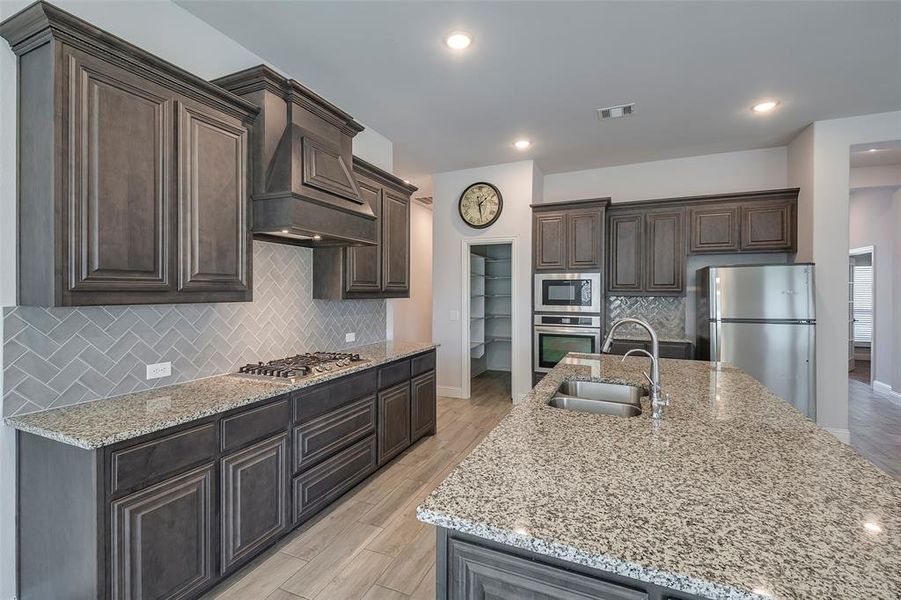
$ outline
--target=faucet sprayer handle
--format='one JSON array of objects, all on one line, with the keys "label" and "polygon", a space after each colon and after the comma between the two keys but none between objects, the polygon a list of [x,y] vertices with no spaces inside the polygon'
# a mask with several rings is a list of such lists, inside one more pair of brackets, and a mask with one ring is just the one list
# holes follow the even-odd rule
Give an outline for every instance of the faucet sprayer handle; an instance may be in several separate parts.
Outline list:
[{"label": "faucet sprayer handle", "polygon": [[623,362],[625,358],[635,353],[641,353],[652,359],[652,361],[655,360],[653,355],[648,351],[641,348],[633,348],[625,353],[620,361]]}]

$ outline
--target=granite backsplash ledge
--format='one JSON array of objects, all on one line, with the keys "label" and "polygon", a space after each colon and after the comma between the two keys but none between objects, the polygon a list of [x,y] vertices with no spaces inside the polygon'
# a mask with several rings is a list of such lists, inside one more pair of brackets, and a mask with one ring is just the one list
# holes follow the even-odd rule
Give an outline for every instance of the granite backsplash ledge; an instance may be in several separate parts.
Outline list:
[{"label": "granite backsplash ledge", "polygon": [[[675,340],[689,339],[686,333],[686,301],[684,297],[674,297],[658,296],[652,297],[608,296],[606,306],[606,331],[618,320],[627,317],[637,317],[646,320],[655,329],[660,339]],[[648,337],[643,329],[634,325],[625,325],[617,331],[617,337],[644,339]]]},{"label": "granite backsplash ledge", "polygon": [[[241,364],[319,349],[336,349],[384,341],[386,325],[384,300],[325,301],[312,299],[312,250],[293,246],[254,242],[254,302],[242,303],[117,306],[65,308],[10,307],[3,310],[3,416],[8,416],[79,403],[235,371]],[[172,362],[172,376],[147,381],[146,364]],[[355,332],[356,340],[349,344],[344,342],[346,332]]]}]

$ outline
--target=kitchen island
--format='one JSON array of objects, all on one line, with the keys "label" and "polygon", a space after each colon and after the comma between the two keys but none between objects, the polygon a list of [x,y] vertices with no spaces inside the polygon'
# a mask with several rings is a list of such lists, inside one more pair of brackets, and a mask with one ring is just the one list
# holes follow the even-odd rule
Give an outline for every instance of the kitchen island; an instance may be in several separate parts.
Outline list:
[{"label": "kitchen island", "polygon": [[643,385],[647,359],[571,354],[555,367],[418,508],[418,519],[438,526],[438,598],[509,597],[574,598],[859,599],[901,599],[901,485],[742,371],[726,364],[662,359],[660,363],[662,386],[673,398],[661,421],[652,421],[646,397],[641,415],[630,418],[574,412],[547,406],[560,385],[570,379]]}]

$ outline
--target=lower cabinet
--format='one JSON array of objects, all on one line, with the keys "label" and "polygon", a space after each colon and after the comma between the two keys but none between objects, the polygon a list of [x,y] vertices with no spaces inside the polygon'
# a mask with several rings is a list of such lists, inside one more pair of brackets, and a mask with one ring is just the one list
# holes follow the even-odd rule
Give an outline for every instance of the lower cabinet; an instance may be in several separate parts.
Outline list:
[{"label": "lower cabinet", "polygon": [[411,424],[410,416],[411,412],[410,401],[411,397],[409,381],[379,392],[378,397],[378,463],[380,467],[405,449],[411,444]]},{"label": "lower cabinet", "polygon": [[371,435],[341,452],[317,466],[306,471],[293,479],[294,523],[299,524],[317,512],[377,469],[376,446],[376,437]]},{"label": "lower cabinet", "polygon": [[[662,341],[658,343],[659,358],[671,358],[687,360],[694,360],[694,345],[690,342]],[[622,355],[633,349],[642,349],[650,351],[650,342],[638,340],[614,340],[609,353],[615,355]]]},{"label": "lower cabinet", "polygon": [[434,370],[412,378],[411,385],[411,442],[415,442],[427,434],[434,433],[436,428],[436,380]]},{"label": "lower cabinet", "polygon": [[220,571],[224,573],[283,532],[288,525],[287,494],[287,434],[283,433],[245,449],[231,454],[223,458],[221,464],[221,560]]},{"label": "lower cabinet", "polygon": [[215,464],[208,464],[112,502],[111,511],[111,584],[112,598],[126,600],[191,597],[213,581],[213,496]]}]

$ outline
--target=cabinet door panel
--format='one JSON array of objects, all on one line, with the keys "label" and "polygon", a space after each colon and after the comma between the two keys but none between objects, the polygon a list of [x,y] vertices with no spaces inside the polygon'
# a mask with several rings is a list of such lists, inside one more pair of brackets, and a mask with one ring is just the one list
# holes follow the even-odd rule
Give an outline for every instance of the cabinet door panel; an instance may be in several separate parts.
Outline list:
[{"label": "cabinet door panel", "polygon": [[69,182],[70,238],[67,250],[69,254],[69,291],[170,291],[170,229],[173,216],[171,175],[172,169],[172,120],[173,100],[167,92],[128,72],[73,50],[67,50],[66,57],[69,67],[68,99],[70,112],[68,158],[71,175]]},{"label": "cabinet door panel", "polygon": [[209,464],[113,502],[111,508],[111,559],[112,597],[117,600],[135,600],[192,597],[212,580],[212,497],[214,465]]},{"label": "cabinet door panel", "polygon": [[565,256],[566,246],[565,237],[566,239],[565,217],[563,213],[537,213],[534,218],[534,270],[563,270],[566,266],[566,260]]},{"label": "cabinet door panel", "polygon": [[538,562],[452,539],[448,541],[447,574],[447,600],[490,600],[512,598],[536,600],[647,600],[648,593]]},{"label": "cabinet door panel", "polygon": [[435,431],[436,425],[436,380],[434,371],[430,371],[414,378],[411,382],[411,442],[414,442],[424,436]]},{"label": "cabinet door panel", "polygon": [[690,243],[689,251],[694,253],[713,252],[737,252],[739,248],[739,207],[734,205],[724,206],[693,207],[689,209]]},{"label": "cabinet door panel", "polygon": [[603,214],[600,209],[572,211],[566,214],[567,234],[567,257],[566,262],[568,270],[592,270],[602,268],[603,228]]},{"label": "cabinet door panel", "polygon": [[410,433],[410,385],[408,381],[378,393],[378,450],[378,465],[382,466],[409,446],[411,442]]},{"label": "cabinet door panel", "polygon": [[410,199],[384,188],[382,203],[382,250],[383,256],[382,291],[394,294],[409,294],[410,212]]},{"label": "cabinet door panel", "polygon": [[742,207],[742,216],[741,249],[745,251],[789,251],[794,249],[794,240],[793,207],[792,203],[785,201],[764,203],[757,203]]},{"label": "cabinet door panel", "polygon": [[611,215],[609,221],[608,291],[613,292],[641,292],[643,287],[642,268],[643,232],[643,215],[639,213]]},{"label": "cabinet door panel", "polygon": [[646,217],[647,226],[646,237],[646,266],[645,291],[651,293],[680,293],[684,291],[684,281],[685,255],[683,221],[683,211],[649,212]]},{"label": "cabinet door panel", "polygon": [[294,429],[294,458],[293,469],[296,471],[308,468],[340,450],[352,442],[374,431],[376,422],[376,399],[373,395],[305,422]]},{"label": "cabinet door panel", "polygon": [[249,291],[249,244],[247,178],[247,130],[237,121],[181,104],[179,108],[179,190],[180,252],[179,289],[189,291]]},{"label": "cabinet door panel", "polygon": [[221,572],[227,572],[238,562],[256,552],[261,547],[278,535],[287,527],[287,434],[282,434],[222,458],[222,502]]},{"label": "cabinet door panel", "polygon": [[[381,289],[382,263],[381,255],[381,228],[377,228],[377,245],[352,247],[346,248],[346,270],[345,291],[352,293],[378,293]],[[358,183],[363,200],[369,203],[377,219],[381,217],[382,193],[381,189],[377,184],[359,176]]]}]

